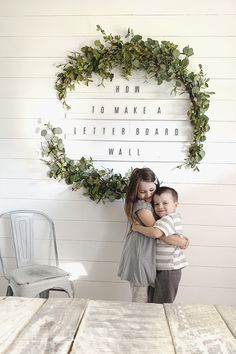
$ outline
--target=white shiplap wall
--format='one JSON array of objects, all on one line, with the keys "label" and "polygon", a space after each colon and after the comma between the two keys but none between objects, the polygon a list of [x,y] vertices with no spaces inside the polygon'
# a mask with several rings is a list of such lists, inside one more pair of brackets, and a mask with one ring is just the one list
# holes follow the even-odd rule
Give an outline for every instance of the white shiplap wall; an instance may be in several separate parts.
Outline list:
[{"label": "white shiplap wall", "polygon": [[[210,80],[210,89],[215,92],[209,112],[211,128],[206,145],[207,154],[199,173],[173,169],[179,161],[165,161],[148,163],[163,182],[176,188],[180,195],[180,210],[183,215],[185,232],[191,239],[191,247],[186,251],[190,265],[184,272],[177,301],[188,303],[200,302],[236,304],[236,217],[236,157],[235,153],[236,133],[236,4],[234,0],[164,1],[155,0],[141,1],[83,1],[47,0],[35,1],[0,0],[0,127],[0,213],[11,209],[22,208],[38,209],[47,213],[55,220],[57,231],[60,258],[62,262],[79,264],[84,269],[80,278],[75,284],[77,296],[100,299],[126,300],[130,298],[128,284],[119,280],[116,274],[126,228],[126,222],[122,201],[104,205],[96,205],[82,196],[80,192],[71,192],[64,184],[46,178],[46,167],[40,163],[40,122],[50,120],[62,126],[65,113],[56,97],[53,86],[56,72],[55,63],[62,61],[69,52],[91,43],[100,35],[96,31],[96,24],[100,24],[108,33],[125,34],[128,27],[143,35],[160,40],[167,39],[178,44],[182,47],[188,44],[194,48],[195,55],[191,62],[193,69],[200,63]],[[12,256],[7,229],[0,224],[0,242],[6,262],[11,266]],[[103,166],[113,167],[115,171],[126,172],[131,164],[127,162],[103,162]],[[4,295],[6,282],[0,277],[0,293]],[[139,162],[132,165],[141,167],[146,164]]]}]

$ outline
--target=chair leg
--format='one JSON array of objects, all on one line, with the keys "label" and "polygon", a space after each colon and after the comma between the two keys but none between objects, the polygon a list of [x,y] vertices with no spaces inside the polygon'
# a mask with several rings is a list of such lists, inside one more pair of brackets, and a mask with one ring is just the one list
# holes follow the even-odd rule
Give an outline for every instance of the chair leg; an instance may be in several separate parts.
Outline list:
[{"label": "chair leg", "polygon": [[45,299],[49,298],[49,290],[46,290],[44,291],[40,293],[39,292],[39,297],[42,298],[47,298]]},{"label": "chair leg", "polygon": [[7,289],[6,296],[13,296],[13,291],[10,285],[9,287],[8,285]]}]

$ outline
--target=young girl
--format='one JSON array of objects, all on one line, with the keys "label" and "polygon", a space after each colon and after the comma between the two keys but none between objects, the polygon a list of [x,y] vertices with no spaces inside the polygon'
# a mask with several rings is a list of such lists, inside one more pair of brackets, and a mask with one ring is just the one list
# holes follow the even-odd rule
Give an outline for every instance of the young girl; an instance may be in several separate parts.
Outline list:
[{"label": "young girl", "polygon": [[[148,302],[148,286],[155,287],[156,271],[156,242],[155,238],[147,237],[138,232],[130,230],[126,238],[121,257],[118,273],[121,279],[129,281],[131,289],[133,302]],[[153,226],[155,222],[154,211],[151,203],[152,201],[152,197],[157,187],[159,187],[159,182],[151,169],[147,168],[135,168],[132,172],[127,189],[125,200],[125,211],[130,225],[137,222],[145,226]],[[167,238],[163,237],[163,241],[169,244],[175,244],[176,240],[178,236],[172,235]]]},{"label": "young girl", "polygon": [[[155,271],[156,244],[156,240],[152,238],[146,237],[135,231],[130,231],[126,238],[122,253],[119,267],[118,274],[122,280],[128,280],[130,283],[132,294],[132,302],[147,302],[148,297],[147,290],[147,286],[155,284],[156,270]],[[152,226],[155,222],[153,209],[151,203],[153,194],[156,188],[156,177],[153,171],[148,168],[135,168],[132,172],[127,189],[124,208],[130,224],[136,221],[145,226]],[[157,184],[159,187],[159,183],[157,180]]]}]

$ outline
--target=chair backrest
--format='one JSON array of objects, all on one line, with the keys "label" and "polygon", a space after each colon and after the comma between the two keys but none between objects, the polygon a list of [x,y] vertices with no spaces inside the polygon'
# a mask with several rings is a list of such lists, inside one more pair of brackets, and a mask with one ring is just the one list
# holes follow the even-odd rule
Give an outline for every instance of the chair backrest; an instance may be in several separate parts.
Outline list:
[{"label": "chair backrest", "polygon": [[[14,244],[16,259],[17,267],[31,265],[34,257],[34,246],[35,226],[34,222],[35,218],[47,220],[49,227],[50,236],[52,239],[55,257],[57,267],[59,263],[58,258],[58,254],[56,241],[55,228],[53,221],[45,214],[41,212],[33,210],[14,210],[1,214],[0,217],[10,217],[12,229]],[[1,260],[0,260],[4,273],[3,261],[1,255],[0,256]]]},{"label": "chair backrest", "polygon": [[34,257],[34,238],[33,219],[34,215],[28,212],[22,213],[24,212],[12,212],[10,214],[14,243],[16,257],[17,267],[27,266],[32,264],[32,261]]}]

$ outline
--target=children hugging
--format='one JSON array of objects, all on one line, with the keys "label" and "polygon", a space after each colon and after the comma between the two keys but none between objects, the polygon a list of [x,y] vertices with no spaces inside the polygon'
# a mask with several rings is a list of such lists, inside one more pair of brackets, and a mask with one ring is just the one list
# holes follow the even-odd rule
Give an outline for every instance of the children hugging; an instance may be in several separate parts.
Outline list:
[{"label": "children hugging", "polygon": [[125,199],[125,211],[129,222],[132,227],[128,233],[123,248],[118,273],[121,279],[129,281],[132,295],[132,302],[139,302],[172,303],[176,296],[181,276],[181,269],[188,265],[182,249],[188,248],[189,243],[188,239],[182,235],[182,228],[181,215],[177,212],[178,202],[178,194],[173,188],[162,186],[160,187],[159,182],[152,170],[148,168],[135,168],[130,177]]}]

